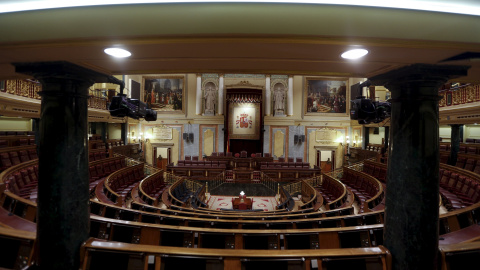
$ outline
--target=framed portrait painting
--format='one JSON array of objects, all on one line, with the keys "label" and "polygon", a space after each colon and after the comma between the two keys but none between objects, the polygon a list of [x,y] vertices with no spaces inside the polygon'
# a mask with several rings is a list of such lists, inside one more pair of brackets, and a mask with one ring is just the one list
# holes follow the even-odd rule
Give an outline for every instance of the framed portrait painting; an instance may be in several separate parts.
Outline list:
[{"label": "framed portrait painting", "polygon": [[350,101],[349,100],[349,91],[347,91],[348,84],[346,78],[333,78],[311,77],[304,77],[304,111],[305,115],[316,115],[320,114],[336,116],[348,116],[347,112]]},{"label": "framed portrait painting", "polygon": [[159,113],[185,113],[185,76],[173,76],[165,75],[163,76],[144,76],[143,79],[143,101],[148,104],[149,108],[153,109]]}]

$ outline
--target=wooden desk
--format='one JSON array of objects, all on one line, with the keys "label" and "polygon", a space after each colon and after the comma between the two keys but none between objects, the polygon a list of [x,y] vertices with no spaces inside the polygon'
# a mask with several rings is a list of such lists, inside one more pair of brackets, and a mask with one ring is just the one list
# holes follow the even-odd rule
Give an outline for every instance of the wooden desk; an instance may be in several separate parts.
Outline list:
[{"label": "wooden desk", "polygon": [[252,208],[252,199],[250,198],[245,198],[242,203],[241,198],[234,198],[232,199],[233,209],[246,210],[251,210]]}]

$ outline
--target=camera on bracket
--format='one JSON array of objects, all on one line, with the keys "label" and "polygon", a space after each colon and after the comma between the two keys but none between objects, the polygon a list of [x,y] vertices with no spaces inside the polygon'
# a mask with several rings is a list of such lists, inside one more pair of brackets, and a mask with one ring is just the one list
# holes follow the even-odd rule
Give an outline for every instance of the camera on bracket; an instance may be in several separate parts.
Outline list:
[{"label": "camera on bracket", "polygon": [[148,108],[146,103],[139,101],[141,100],[127,98],[125,94],[120,94],[114,97],[113,97],[109,108],[110,114],[115,117],[123,117],[127,116],[136,119],[143,118],[147,121],[157,121],[157,112],[153,110]]},{"label": "camera on bracket", "polygon": [[352,120],[358,120],[359,125],[360,124],[379,123],[390,117],[391,110],[391,106],[390,102],[382,101],[373,101],[370,99],[365,98],[365,96],[361,96],[351,101],[350,118]]}]

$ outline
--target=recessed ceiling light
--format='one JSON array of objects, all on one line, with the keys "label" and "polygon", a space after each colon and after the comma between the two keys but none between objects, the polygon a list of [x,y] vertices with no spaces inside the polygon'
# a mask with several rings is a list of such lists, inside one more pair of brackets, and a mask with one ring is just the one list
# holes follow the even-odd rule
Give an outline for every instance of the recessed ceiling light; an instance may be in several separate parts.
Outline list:
[{"label": "recessed ceiling light", "polygon": [[341,57],[345,59],[358,59],[368,54],[368,50],[364,49],[351,49],[353,50],[349,50],[343,53],[342,53]]},{"label": "recessed ceiling light", "polygon": [[104,50],[105,53],[112,56],[119,58],[123,58],[131,56],[131,53],[128,51],[124,49],[118,48],[108,48]]}]

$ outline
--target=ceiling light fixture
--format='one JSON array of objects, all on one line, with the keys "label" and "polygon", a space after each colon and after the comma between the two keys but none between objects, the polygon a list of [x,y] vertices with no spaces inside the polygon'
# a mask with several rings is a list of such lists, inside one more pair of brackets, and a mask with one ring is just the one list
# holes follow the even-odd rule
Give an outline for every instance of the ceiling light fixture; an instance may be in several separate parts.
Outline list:
[{"label": "ceiling light fixture", "polygon": [[351,49],[353,50],[349,50],[343,53],[342,53],[341,57],[345,59],[358,59],[368,54],[368,50],[364,49]]},{"label": "ceiling light fixture", "polygon": [[105,53],[114,57],[121,58],[123,58],[131,56],[131,53],[128,51],[124,49],[118,48],[108,48],[104,50]]}]

